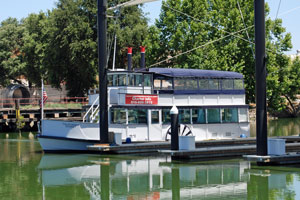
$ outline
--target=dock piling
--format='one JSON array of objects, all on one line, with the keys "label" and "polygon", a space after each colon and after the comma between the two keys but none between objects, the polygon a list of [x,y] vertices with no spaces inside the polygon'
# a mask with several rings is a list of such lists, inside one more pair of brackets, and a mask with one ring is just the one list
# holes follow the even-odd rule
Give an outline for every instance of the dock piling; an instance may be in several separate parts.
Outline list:
[{"label": "dock piling", "polygon": [[170,111],[171,117],[171,150],[179,150],[179,146],[178,131],[178,110],[176,106],[174,105]]}]

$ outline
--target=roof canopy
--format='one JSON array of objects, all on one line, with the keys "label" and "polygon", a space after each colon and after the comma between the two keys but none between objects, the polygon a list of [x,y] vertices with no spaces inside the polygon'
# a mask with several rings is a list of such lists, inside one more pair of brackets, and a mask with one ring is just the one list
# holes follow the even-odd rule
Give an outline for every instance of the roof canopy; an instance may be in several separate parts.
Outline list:
[{"label": "roof canopy", "polygon": [[205,78],[232,79],[242,79],[243,77],[243,75],[239,73],[235,72],[225,71],[207,70],[193,69],[171,68],[149,68],[149,72],[153,72],[159,74],[172,77],[198,77]]}]

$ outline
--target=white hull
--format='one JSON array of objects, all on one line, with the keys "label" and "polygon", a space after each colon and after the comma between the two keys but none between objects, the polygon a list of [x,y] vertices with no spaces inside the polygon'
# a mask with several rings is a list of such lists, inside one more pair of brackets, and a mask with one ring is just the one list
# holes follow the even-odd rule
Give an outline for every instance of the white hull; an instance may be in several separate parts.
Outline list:
[{"label": "white hull", "polygon": [[92,145],[98,142],[100,138],[99,135],[99,124],[86,123],[80,122],[63,121],[49,120],[42,120],[42,134],[37,137],[43,150],[47,152],[54,151],[88,151],[87,146]]},{"label": "white hull", "polygon": [[43,150],[46,152],[61,151],[59,152],[67,151],[65,152],[72,151],[88,151],[87,146],[95,144],[95,141],[92,141],[74,140],[66,138],[58,139],[60,138],[48,138],[38,137],[38,139]]},{"label": "white hull", "polygon": [[[99,124],[93,123],[74,122],[68,121],[46,120],[42,120],[42,135],[38,136],[38,139],[44,151],[48,152],[53,151],[88,151],[87,146],[99,143],[100,139],[99,128]],[[238,138],[242,133],[249,137],[249,123],[233,123],[231,124],[205,124],[201,125],[197,124],[193,125],[188,125],[190,128],[197,141],[212,139],[227,139]],[[165,141],[166,137],[168,140],[170,136],[165,137],[170,125],[164,125],[156,129],[152,129],[147,125],[110,125],[110,131],[122,134],[122,140],[125,141],[129,136],[132,141]]]}]

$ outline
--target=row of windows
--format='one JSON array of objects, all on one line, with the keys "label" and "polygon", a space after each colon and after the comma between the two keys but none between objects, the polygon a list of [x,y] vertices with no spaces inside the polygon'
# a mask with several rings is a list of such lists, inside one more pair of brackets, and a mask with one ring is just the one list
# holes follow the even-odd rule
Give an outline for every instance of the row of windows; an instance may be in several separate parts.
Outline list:
[{"label": "row of windows", "polygon": [[[159,77],[154,80],[153,85],[154,85],[154,89],[159,90],[218,90],[240,90],[244,89],[244,84],[242,79],[214,79],[180,78],[163,77]],[[152,74],[132,73],[115,73],[113,74],[108,74],[108,86],[147,86],[152,87]]]},{"label": "row of windows", "polygon": [[[248,122],[248,114],[246,108],[208,108],[206,109],[202,108],[197,109],[179,109],[179,123],[188,124],[195,124],[218,123],[231,123],[244,122]],[[148,119],[147,114],[147,109],[131,109],[113,108],[110,110],[111,122],[113,124],[126,124],[126,112],[128,112],[128,124],[147,124]],[[161,114],[162,112],[162,123],[167,124],[171,122],[170,109],[162,109]],[[151,111],[151,123],[155,124],[159,123],[159,111],[158,110],[154,111]]]},{"label": "row of windows", "polygon": [[[244,89],[244,84],[242,79],[201,79],[181,78],[174,78],[174,86],[174,90],[240,90]],[[154,82],[154,89],[171,90],[173,89],[173,87],[172,78],[166,78],[162,79],[155,79]]]},{"label": "row of windows", "polygon": [[137,74],[129,73],[131,74],[125,73],[122,73],[118,74],[108,74],[108,86],[147,86],[151,87],[152,85],[152,75],[150,74],[141,74],[135,73]]}]

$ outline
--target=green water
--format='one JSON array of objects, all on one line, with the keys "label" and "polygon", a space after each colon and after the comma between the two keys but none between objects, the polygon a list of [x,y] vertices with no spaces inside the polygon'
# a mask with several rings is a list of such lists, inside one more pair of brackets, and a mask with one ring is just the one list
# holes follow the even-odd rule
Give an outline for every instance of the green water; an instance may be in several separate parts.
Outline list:
[{"label": "green water", "polygon": [[[280,119],[274,120],[269,120],[268,123],[268,136],[299,136],[300,132],[300,118],[284,118]],[[253,123],[250,123],[250,133],[251,137],[255,137],[256,133],[256,126],[255,122],[251,122]]]},{"label": "green water", "polygon": [[[0,133],[0,199],[33,199],[106,199],[135,200],[180,199],[300,199],[300,166],[270,167],[259,167],[252,163],[240,159],[219,161],[201,162],[172,162],[169,157],[108,156],[64,154],[43,154],[39,144],[31,133],[12,133],[8,134]],[[276,131],[268,133],[276,136],[280,134],[291,135],[298,134],[298,120],[280,121],[269,123],[269,129]],[[293,134],[288,134],[287,131],[293,131]]]}]

